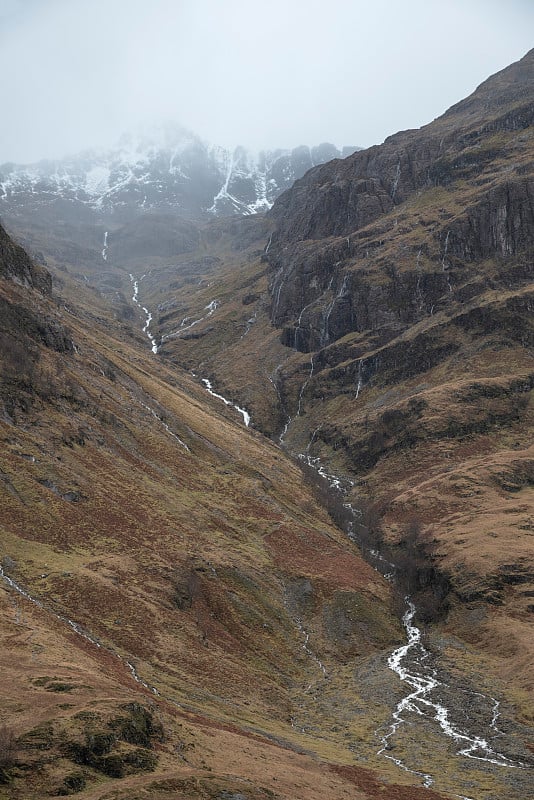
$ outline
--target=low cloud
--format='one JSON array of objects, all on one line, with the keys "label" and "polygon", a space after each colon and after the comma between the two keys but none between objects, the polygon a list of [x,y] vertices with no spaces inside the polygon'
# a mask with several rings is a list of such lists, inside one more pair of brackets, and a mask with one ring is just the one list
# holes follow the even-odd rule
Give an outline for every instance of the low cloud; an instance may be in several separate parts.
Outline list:
[{"label": "low cloud", "polygon": [[90,146],[112,143],[126,129],[173,119],[213,142],[229,145],[240,143],[259,148],[330,142],[368,146],[403,128],[423,125],[476,87],[485,77],[525,54],[534,25],[534,7],[523,0],[508,3],[412,0],[401,3],[378,0],[371,4],[355,0],[253,3],[242,0],[142,0],[45,0],[0,0],[0,69],[2,73],[2,129],[0,133],[0,163],[7,160],[27,161],[59,156]]}]

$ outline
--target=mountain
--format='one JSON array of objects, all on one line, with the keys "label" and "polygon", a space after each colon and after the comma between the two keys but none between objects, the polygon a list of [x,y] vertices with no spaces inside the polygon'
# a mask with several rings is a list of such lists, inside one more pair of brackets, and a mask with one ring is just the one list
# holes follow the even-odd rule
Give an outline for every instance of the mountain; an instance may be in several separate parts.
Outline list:
[{"label": "mountain", "polygon": [[329,160],[347,155],[357,149],[345,147],[341,150],[328,143],[313,147],[302,146],[291,150],[263,151],[255,154],[240,146],[232,150],[207,144],[197,136],[183,129],[168,127],[150,134],[124,135],[115,148],[105,151],[88,152],[57,161],[44,161],[31,165],[4,164],[0,166],[0,207],[40,207],[63,201],[76,205],[80,204],[101,212],[119,211],[123,216],[127,212],[152,209],[178,211],[183,216],[196,218],[208,214],[251,214],[269,209],[277,196],[312,167]]},{"label": "mountain", "polygon": [[[365,701],[346,673],[356,661],[363,667],[402,640],[401,625],[392,613],[391,586],[363,560],[354,545],[335,527],[290,459],[265,437],[245,427],[241,416],[208,393],[199,379],[155,359],[134,313],[131,324],[118,324],[106,298],[64,272],[60,296],[45,275],[0,229],[1,372],[0,451],[0,621],[3,715],[0,730],[0,797],[31,799],[86,791],[96,796],[196,797],[272,797],[270,786],[279,784],[278,797],[293,797],[299,784],[310,797],[344,798],[357,778],[337,769],[352,758],[349,743],[371,721]],[[344,756],[335,755],[341,743],[335,698],[346,692],[365,716],[343,722]],[[358,780],[381,792],[384,780],[364,770]],[[327,675],[332,698],[317,695]],[[375,666],[378,681],[387,680],[388,666]]]},{"label": "mountain", "polygon": [[[233,393],[251,412],[257,427],[311,464],[317,459],[350,487],[345,498],[356,507],[371,503],[375,545],[393,547],[395,561],[405,563],[410,592],[451,657],[448,637],[452,635],[484,654],[487,671],[506,683],[522,724],[532,725],[534,556],[532,546],[534,452],[532,447],[534,370],[532,360],[534,283],[534,54],[532,50],[520,61],[485,81],[471,96],[422,129],[395,134],[383,144],[313,169],[277,199],[258,233],[257,260],[232,267],[229,259],[203,284],[171,288],[164,274],[151,276],[146,288],[154,299],[164,284],[165,310],[155,319],[154,330],[161,338],[160,358],[195,369],[200,362],[222,393]],[[408,577],[418,552],[425,565],[416,576]],[[216,297],[220,304],[208,318],[203,310]],[[191,330],[181,320],[200,320]]]},{"label": "mountain", "polygon": [[315,167],[278,198],[268,213],[189,216],[168,208],[113,205],[109,210],[36,191],[24,202],[3,204],[9,226],[36,256],[33,260],[0,232],[1,363],[0,460],[1,519],[0,655],[4,728],[0,728],[0,798],[36,798],[73,793],[89,798],[183,797],[222,800],[381,798],[432,800],[454,797],[523,800],[531,791],[533,755],[533,403],[533,50],[422,130],[398,133],[380,146]]}]

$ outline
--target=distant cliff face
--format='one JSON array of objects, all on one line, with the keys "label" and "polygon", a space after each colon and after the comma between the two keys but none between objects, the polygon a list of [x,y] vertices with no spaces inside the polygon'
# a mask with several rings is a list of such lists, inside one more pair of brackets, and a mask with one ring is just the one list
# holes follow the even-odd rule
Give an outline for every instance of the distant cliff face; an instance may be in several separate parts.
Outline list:
[{"label": "distant cliff face", "polygon": [[284,328],[283,343],[300,350],[315,350],[352,331],[380,330],[382,342],[407,325],[484,289],[483,275],[475,286],[479,263],[496,256],[503,261],[510,285],[529,271],[521,259],[534,247],[534,146],[531,127],[534,123],[534,50],[525,58],[484,82],[474,94],[422,129],[397,133],[381,145],[311,170],[277,200],[269,214],[276,226],[266,255],[272,267],[271,294],[271,322]]},{"label": "distant cliff face", "polygon": [[7,278],[23,286],[34,288],[47,295],[51,293],[52,280],[47,270],[33,262],[25,251],[10,238],[4,228],[0,224],[0,278]]},{"label": "distant cliff face", "polygon": [[339,149],[329,143],[314,147],[301,146],[292,150],[266,151],[254,154],[240,146],[233,151],[207,144],[190,132],[179,129],[165,132],[158,137],[124,137],[116,148],[106,152],[90,152],[59,161],[45,161],[28,166],[5,164],[0,167],[0,207],[41,206],[62,200],[105,212],[117,210],[178,210],[182,216],[195,217],[203,215],[247,215],[269,209],[277,196],[288,188],[309,169],[328,160],[348,155],[357,148]]},{"label": "distant cliff face", "polygon": [[59,353],[73,353],[74,344],[50,298],[52,291],[52,279],[50,273],[42,266],[34,263],[23,249],[12,240],[0,224],[0,419],[12,423],[19,413],[24,413],[34,404],[50,394],[50,375],[46,367],[47,358],[42,356],[43,351]]}]

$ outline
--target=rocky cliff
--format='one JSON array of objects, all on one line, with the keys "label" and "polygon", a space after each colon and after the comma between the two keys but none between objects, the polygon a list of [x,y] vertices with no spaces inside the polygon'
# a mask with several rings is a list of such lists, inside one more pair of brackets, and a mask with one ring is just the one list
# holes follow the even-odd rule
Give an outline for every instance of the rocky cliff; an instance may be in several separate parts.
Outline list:
[{"label": "rocky cliff", "polygon": [[179,128],[170,127],[145,134],[125,135],[115,147],[107,151],[88,152],[57,161],[45,161],[30,165],[4,164],[0,166],[0,205],[9,210],[30,206],[38,208],[63,201],[84,206],[100,212],[118,212],[123,216],[142,210],[178,211],[182,216],[198,218],[204,215],[248,215],[269,209],[277,196],[312,167],[355,151],[354,147],[339,148],[327,143],[312,147],[303,146],[290,150],[277,150],[254,153],[241,146],[231,150],[208,144],[189,131]]},{"label": "rocky cliff", "polygon": [[28,410],[31,405],[50,392],[51,386],[50,377],[44,366],[48,356],[42,357],[42,349],[57,353],[73,352],[74,346],[69,333],[51,301],[52,277],[44,267],[33,262],[24,250],[11,239],[4,228],[0,226],[0,414],[5,419],[14,420],[19,411]]},{"label": "rocky cliff", "polygon": [[47,295],[51,293],[52,280],[49,272],[43,267],[31,260],[23,248],[14,242],[0,223],[0,277],[9,279],[24,286],[34,288]]},{"label": "rocky cliff", "polygon": [[312,170],[277,200],[270,214],[276,226],[266,255],[273,271],[271,288],[273,324],[286,326],[284,342],[300,350],[318,349],[352,331],[381,330],[386,337],[456,301],[464,302],[489,284],[487,271],[476,266],[495,254],[504,262],[500,270],[503,284],[516,285],[529,276],[529,268],[524,262],[534,243],[532,146],[534,50],[525,58],[483,83],[474,94],[422,129],[395,134],[383,144]]}]

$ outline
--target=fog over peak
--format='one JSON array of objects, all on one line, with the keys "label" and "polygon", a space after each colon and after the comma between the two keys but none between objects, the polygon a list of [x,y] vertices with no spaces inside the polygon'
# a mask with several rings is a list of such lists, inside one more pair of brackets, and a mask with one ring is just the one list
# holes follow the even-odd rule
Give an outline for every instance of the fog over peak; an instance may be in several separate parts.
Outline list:
[{"label": "fog over peak", "polygon": [[402,128],[422,126],[475,88],[488,75],[519,59],[532,45],[534,6],[529,0],[510,0],[505,4],[492,0],[409,0],[405,2],[342,0],[252,4],[243,0],[112,0],[0,0],[0,68],[4,77],[0,94],[3,110],[0,137],[0,161],[33,161],[115,143],[124,132],[145,124],[174,122],[214,143],[232,147],[240,143],[255,149],[285,147],[329,141],[339,144],[369,146]]}]

